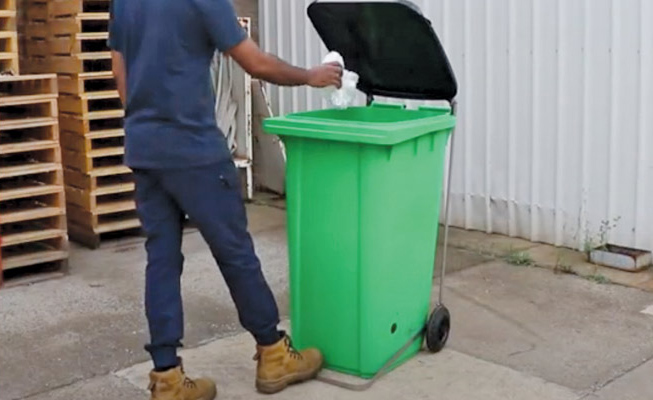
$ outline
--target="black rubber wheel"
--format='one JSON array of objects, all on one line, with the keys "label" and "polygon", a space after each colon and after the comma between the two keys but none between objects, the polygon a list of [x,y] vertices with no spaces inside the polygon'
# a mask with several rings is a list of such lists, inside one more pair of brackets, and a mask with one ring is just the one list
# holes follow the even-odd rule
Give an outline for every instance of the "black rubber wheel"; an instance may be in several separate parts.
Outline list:
[{"label": "black rubber wheel", "polygon": [[443,305],[438,305],[432,313],[428,321],[426,331],[426,343],[428,350],[434,353],[440,352],[445,346],[448,340],[449,336],[451,322],[450,314],[447,308]]}]

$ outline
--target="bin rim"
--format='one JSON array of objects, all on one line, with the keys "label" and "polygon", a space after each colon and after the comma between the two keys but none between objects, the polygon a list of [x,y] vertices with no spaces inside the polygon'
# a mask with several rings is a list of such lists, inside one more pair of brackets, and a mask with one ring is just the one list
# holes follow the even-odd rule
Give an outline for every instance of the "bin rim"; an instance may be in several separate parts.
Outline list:
[{"label": "bin rim", "polygon": [[[321,140],[392,146],[427,134],[441,132],[450,133],[456,124],[457,118],[450,113],[439,114],[416,119],[393,122],[373,122],[329,119],[298,114],[293,114],[265,119],[263,125],[265,132],[269,134],[274,134],[284,137],[297,137]],[[446,107],[424,107],[417,108],[421,111],[447,111]],[[371,107],[379,107],[378,104]]]}]

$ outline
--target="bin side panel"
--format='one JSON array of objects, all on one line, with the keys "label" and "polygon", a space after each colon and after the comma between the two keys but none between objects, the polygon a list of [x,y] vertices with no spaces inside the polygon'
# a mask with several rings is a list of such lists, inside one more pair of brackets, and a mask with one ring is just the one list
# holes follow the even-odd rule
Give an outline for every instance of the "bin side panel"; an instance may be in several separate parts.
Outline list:
[{"label": "bin side panel", "polygon": [[[372,377],[382,366],[424,326],[429,311],[445,163],[445,153],[449,132],[437,132],[391,147],[366,146],[362,152],[361,207],[361,329],[361,376]],[[413,346],[396,365],[400,364],[418,352],[421,346],[421,341]]]},{"label": "bin side panel", "polygon": [[292,335],[298,348],[317,347],[323,352],[328,367],[342,372],[357,373],[359,366],[360,341],[359,288],[359,165],[360,145],[299,138],[288,137],[284,139],[287,150],[287,193]]}]

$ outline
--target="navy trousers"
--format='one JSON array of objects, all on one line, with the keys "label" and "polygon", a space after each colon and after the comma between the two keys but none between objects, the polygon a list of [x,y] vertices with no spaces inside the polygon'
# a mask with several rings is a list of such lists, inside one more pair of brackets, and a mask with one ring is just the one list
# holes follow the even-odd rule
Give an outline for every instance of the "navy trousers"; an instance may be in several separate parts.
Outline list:
[{"label": "navy trousers", "polygon": [[241,324],[253,335],[259,345],[270,345],[281,339],[277,327],[279,320],[278,309],[270,289],[264,278],[247,226],[246,212],[241,195],[238,173],[232,160],[216,164],[186,169],[144,170],[135,170],[137,210],[146,236],[147,264],[146,274],[145,305],[151,340],[145,348],[151,355],[156,369],[177,366],[177,348],[181,346],[184,329],[183,311],[180,284],[184,259],[181,251],[183,222],[185,214],[196,224],[211,250],[224,277],[236,306]]}]

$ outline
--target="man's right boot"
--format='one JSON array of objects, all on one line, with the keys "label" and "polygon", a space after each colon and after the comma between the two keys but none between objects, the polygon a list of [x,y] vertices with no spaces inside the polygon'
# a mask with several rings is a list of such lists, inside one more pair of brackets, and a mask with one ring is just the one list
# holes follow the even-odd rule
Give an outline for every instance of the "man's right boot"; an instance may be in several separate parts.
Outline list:
[{"label": "man's right boot", "polygon": [[284,338],[275,344],[270,346],[257,346],[257,354],[254,359],[258,361],[256,387],[259,392],[267,394],[273,394],[281,391],[292,384],[301,382],[315,378],[321,369],[323,364],[323,356],[317,349],[310,349],[300,352],[293,348],[290,337],[284,335]]},{"label": "man's right boot", "polygon": [[148,388],[151,392],[151,400],[214,400],[217,394],[216,384],[208,378],[202,378],[194,380],[187,377],[181,365],[177,367],[163,372],[150,371],[150,384]]}]

